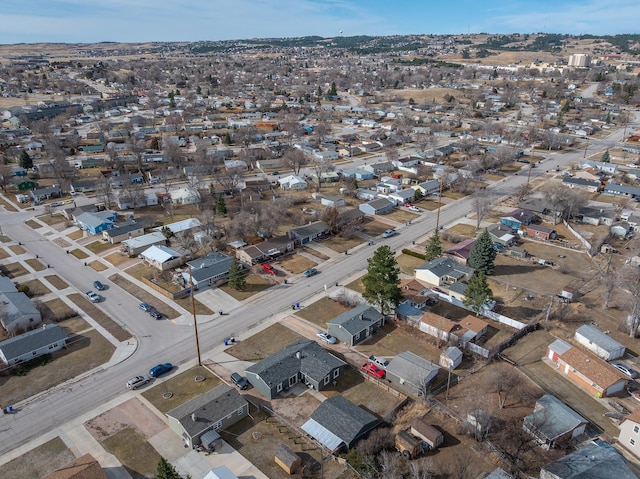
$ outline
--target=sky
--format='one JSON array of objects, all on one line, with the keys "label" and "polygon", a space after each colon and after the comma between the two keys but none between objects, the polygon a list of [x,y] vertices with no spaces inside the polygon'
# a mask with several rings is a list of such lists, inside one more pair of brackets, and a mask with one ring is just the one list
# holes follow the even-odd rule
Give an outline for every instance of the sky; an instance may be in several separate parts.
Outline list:
[{"label": "sky", "polygon": [[0,0],[0,44],[54,42],[73,43],[89,43],[106,41],[123,42],[220,40],[318,35],[323,37],[365,35],[488,33],[533,33],[602,34],[637,33],[640,5],[639,0],[460,0],[453,2],[437,0],[116,0]]}]

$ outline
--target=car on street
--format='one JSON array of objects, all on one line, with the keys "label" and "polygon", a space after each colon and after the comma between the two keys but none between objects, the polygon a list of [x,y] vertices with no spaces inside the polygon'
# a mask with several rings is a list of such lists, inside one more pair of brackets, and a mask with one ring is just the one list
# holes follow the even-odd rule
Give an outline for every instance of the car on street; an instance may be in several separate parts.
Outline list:
[{"label": "car on street", "polygon": [[247,389],[247,388],[249,384],[246,378],[242,376],[239,373],[235,372],[231,374],[231,380],[238,388],[242,390]]},{"label": "car on street", "polygon": [[611,363],[612,366],[621,372],[625,375],[635,380],[638,376],[637,372],[624,364],[620,363]]},{"label": "car on street", "polygon": [[332,336],[326,332],[322,331],[316,332],[316,336],[322,341],[326,342],[330,344],[334,344],[337,342],[336,338]]},{"label": "car on street", "polygon": [[361,368],[361,370],[365,372],[367,374],[379,379],[382,379],[385,375],[385,371],[380,368],[377,366],[369,362],[366,362]]},{"label": "car on street", "polygon": [[317,269],[313,268],[311,268],[303,272],[303,276],[306,277],[310,277],[315,275],[318,273]]},{"label": "car on street", "polygon": [[127,381],[126,385],[127,389],[134,390],[145,385],[146,384],[151,380],[150,377],[144,375],[140,375],[134,377]]},{"label": "car on street", "polygon": [[140,303],[138,308],[145,312],[150,312],[152,308],[149,304],[145,303]]},{"label": "car on street", "polygon": [[388,238],[394,235],[397,232],[393,229],[387,229],[382,233],[382,237],[384,238]]},{"label": "car on street", "polygon": [[91,302],[96,303],[100,301],[100,296],[96,293],[92,291],[89,291],[85,293],[86,296]]},{"label": "car on street", "polygon": [[156,319],[157,320],[162,319],[163,317],[162,313],[161,313],[154,308],[153,308],[148,311],[148,312],[152,318]]},{"label": "car on street", "polygon": [[93,287],[99,291],[101,291],[105,290],[105,286],[99,281],[97,280],[93,282]]},{"label": "car on street", "polygon": [[421,209],[417,207],[412,205],[408,209],[413,212],[422,212],[422,210]]},{"label": "car on street", "polygon": [[173,365],[170,363],[162,363],[152,367],[149,371],[149,375],[154,378],[156,378],[171,371],[173,369]]},{"label": "car on street", "polygon": [[62,203],[57,201],[55,201],[50,204],[51,207],[55,207],[62,206]]}]

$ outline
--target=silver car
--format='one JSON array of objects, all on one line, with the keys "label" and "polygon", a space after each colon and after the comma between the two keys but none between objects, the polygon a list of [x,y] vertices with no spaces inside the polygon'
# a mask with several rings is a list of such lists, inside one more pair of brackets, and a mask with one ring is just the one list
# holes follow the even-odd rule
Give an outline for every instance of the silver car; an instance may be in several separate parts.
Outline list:
[{"label": "silver car", "polygon": [[128,381],[127,381],[126,385],[127,389],[134,390],[146,384],[150,381],[149,377],[144,375],[140,375],[132,378]]}]

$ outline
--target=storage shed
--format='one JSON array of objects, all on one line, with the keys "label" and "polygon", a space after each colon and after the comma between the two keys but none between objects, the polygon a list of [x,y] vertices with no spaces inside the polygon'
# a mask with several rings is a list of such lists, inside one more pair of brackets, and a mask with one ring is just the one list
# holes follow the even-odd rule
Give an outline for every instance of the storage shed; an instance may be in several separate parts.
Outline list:
[{"label": "storage shed", "polygon": [[300,468],[302,464],[302,460],[300,456],[291,449],[288,445],[281,443],[276,450],[275,455],[275,461],[283,470],[289,474],[295,474]]},{"label": "storage shed", "polygon": [[584,325],[576,330],[574,338],[577,342],[593,352],[604,360],[609,361],[622,357],[625,352],[625,346],[591,325]]},{"label": "storage shed", "polygon": [[463,357],[463,353],[458,348],[454,346],[449,346],[440,356],[439,364],[444,368],[453,370],[461,364]]},{"label": "storage shed", "polygon": [[416,458],[421,454],[423,449],[421,441],[407,432],[401,430],[396,434],[395,439],[395,447],[404,457],[409,458]]},{"label": "storage shed", "polygon": [[436,449],[444,442],[444,436],[439,430],[425,422],[420,418],[414,418],[411,423],[411,427],[410,431],[412,435],[422,440],[432,449]]}]

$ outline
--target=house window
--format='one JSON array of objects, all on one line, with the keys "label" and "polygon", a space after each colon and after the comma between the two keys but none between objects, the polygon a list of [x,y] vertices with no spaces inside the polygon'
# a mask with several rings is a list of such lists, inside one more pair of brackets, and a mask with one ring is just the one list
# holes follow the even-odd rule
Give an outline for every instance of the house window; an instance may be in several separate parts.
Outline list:
[{"label": "house window", "polygon": [[634,446],[635,444],[635,440],[631,438],[629,441],[630,445]]},{"label": "house window", "polygon": [[325,385],[329,383],[330,377],[329,375],[324,378],[324,383]]},{"label": "house window", "polygon": [[55,349],[53,348],[57,347],[57,343],[56,343],[49,345],[49,347],[47,348],[51,349]]},{"label": "house window", "polygon": [[635,427],[634,425],[633,432],[637,434],[640,430],[640,426],[636,425]]},{"label": "house window", "polygon": [[242,407],[237,410],[237,414],[240,416],[244,414],[244,407]]},{"label": "house window", "polygon": [[38,355],[37,354],[37,351],[33,351],[32,354],[34,356]]},{"label": "house window", "polygon": [[340,370],[339,369],[335,369],[333,373],[333,377],[336,378],[339,376],[340,372]]},{"label": "house window", "polygon": [[293,376],[289,378],[289,385],[290,387],[294,385],[297,381],[297,380],[296,376]]},{"label": "house window", "polygon": [[278,384],[277,387],[277,391],[278,393],[282,391],[283,387],[282,384]]},{"label": "house window", "polygon": [[218,422],[213,425],[215,426],[213,426],[215,430],[220,429],[222,427],[222,423],[223,422],[219,421]]}]

